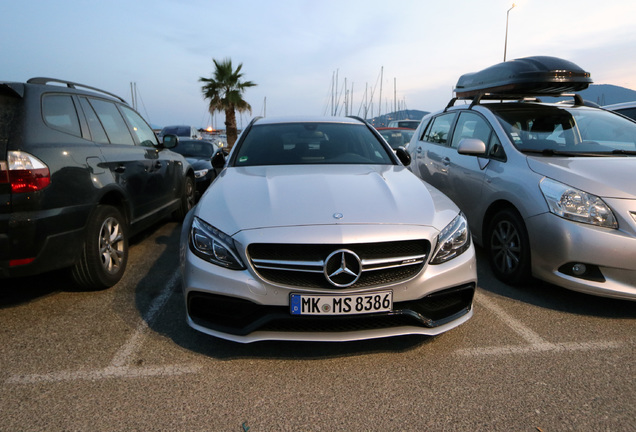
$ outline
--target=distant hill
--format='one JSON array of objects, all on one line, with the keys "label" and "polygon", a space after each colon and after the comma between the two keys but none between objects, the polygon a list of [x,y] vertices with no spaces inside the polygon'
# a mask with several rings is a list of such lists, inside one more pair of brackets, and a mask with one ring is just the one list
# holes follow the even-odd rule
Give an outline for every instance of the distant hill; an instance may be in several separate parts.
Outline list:
[{"label": "distant hill", "polygon": [[622,87],[613,85],[603,84],[596,85],[592,84],[589,88],[578,93],[586,100],[596,103],[600,106],[632,101],[636,101],[636,91]]},{"label": "distant hill", "polygon": [[[623,87],[605,84],[593,84],[585,90],[577,92],[586,101],[592,102],[600,106],[626,102],[636,101],[636,91]],[[561,97],[557,98],[547,97],[540,97],[541,100],[545,102],[555,102],[565,100],[571,100],[571,97]]]},{"label": "distant hill", "polygon": [[414,120],[420,120],[430,112],[418,110],[401,110],[401,111],[389,113],[376,117],[367,120],[370,124],[376,127],[386,127],[391,120],[401,120],[405,119]]},{"label": "distant hill", "polygon": [[[605,84],[592,84],[588,89],[578,92],[584,100],[592,102],[601,106],[625,102],[636,101],[636,91],[620,86]],[[375,127],[385,127],[389,121],[399,119],[406,119],[421,120],[423,116],[430,113],[426,111],[414,110],[403,110],[368,119],[366,120]],[[562,100],[570,100],[571,97],[556,98],[540,97],[545,102],[554,102]]]}]

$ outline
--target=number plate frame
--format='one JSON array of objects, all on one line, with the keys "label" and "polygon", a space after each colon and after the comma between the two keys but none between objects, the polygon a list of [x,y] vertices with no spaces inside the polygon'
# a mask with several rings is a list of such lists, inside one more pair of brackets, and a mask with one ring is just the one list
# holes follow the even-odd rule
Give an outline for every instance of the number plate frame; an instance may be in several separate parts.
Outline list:
[{"label": "number plate frame", "polygon": [[323,315],[338,316],[390,312],[393,310],[393,291],[382,291],[369,293],[345,295],[290,293],[290,313],[295,316],[318,316]]}]

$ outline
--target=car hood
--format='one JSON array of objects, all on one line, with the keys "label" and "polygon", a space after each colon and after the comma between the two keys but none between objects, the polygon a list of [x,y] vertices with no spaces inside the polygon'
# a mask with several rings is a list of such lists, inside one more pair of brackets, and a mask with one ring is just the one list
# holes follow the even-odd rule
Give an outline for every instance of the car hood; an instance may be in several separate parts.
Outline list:
[{"label": "car hood", "polygon": [[572,157],[568,158],[554,157],[527,157],[530,169],[539,174],[600,197],[626,199],[636,199],[636,157]]},{"label": "car hood", "polygon": [[408,224],[433,227],[441,231],[457,214],[459,210],[445,195],[419,179],[403,166],[347,165],[293,165],[287,166],[234,167],[225,169],[208,190],[196,207],[196,215],[227,234],[232,235],[242,230],[264,228],[314,225],[355,224]]},{"label": "car hood", "polygon": [[185,158],[191,166],[195,169],[199,169],[210,168],[211,166],[211,160],[206,158],[187,157]]}]

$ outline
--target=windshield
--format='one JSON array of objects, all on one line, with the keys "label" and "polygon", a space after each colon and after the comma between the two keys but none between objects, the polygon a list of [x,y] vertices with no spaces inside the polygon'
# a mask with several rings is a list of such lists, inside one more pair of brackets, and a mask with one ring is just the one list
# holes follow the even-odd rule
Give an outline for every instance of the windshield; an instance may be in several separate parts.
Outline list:
[{"label": "windshield", "polygon": [[512,143],[521,151],[550,153],[635,154],[636,150],[636,123],[604,110],[583,107],[534,105],[516,106],[512,104],[504,104],[496,106],[489,107],[497,116],[501,124],[508,134]]},{"label": "windshield", "polygon": [[385,139],[394,150],[401,146],[406,147],[410,141],[415,132],[414,129],[403,130],[397,129],[383,129],[378,131]]},{"label": "windshield", "polygon": [[361,124],[341,123],[299,122],[297,123],[286,123],[255,125],[248,131],[236,154],[234,165],[239,166],[270,165],[316,164],[394,164],[387,149],[368,127]]},{"label": "windshield", "polygon": [[174,126],[170,127],[166,127],[161,131],[162,135],[166,135],[170,134],[180,136],[190,137],[191,135],[191,131],[190,127],[182,126]]},{"label": "windshield", "polygon": [[177,146],[171,150],[181,154],[186,157],[205,158],[210,159],[213,154],[215,149],[213,144],[208,142],[197,140],[189,140],[191,141],[184,140],[180,140]]}]

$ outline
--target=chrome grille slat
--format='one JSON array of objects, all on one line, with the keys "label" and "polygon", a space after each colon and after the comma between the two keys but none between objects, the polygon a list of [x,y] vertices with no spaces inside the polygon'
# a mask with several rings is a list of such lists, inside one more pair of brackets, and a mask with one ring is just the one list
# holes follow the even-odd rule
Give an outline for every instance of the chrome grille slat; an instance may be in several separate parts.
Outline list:
[{"label": "chrome grille slat", "polygon": [[430,251],[430,243],[425,240],[412,240],[393,242],[357,244],[253,244],[248,247],[248,254],[254,268],[260,277],[267,281],[288,286],[339,289],[327,281],[323,274],[326,258],[334,251],[344,249],[354,251],[360,258],[361,276],[350,288],[385,285],[409,280],[419,273],[427,261]]}]

